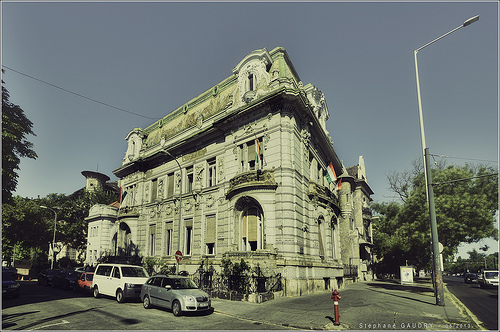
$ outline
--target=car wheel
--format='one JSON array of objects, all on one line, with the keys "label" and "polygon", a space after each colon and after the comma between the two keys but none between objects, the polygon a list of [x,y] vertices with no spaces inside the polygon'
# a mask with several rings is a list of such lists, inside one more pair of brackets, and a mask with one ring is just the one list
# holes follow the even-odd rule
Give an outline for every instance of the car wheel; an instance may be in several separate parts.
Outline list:
[{"label": "car wheel", "polygon": [[118,291],[117,289],[116,296],[116,301],[119,303],[123,303],[124,301],[123,291],[120,288]]},{"label": "car wheel", "polygon": [[94,298],[99,298],[100,296],[99,291],[97,286],[96,285],[93,289],[93,294]]},{"label": "car wheel", "polygon": [[150,309],[152,307],[149,296],[147,295],[145,295],[143,299],[143,305],[145,309]]},{"label": "car wheel", "polygon": [[180,316],[182,313],[181,306],[179,301],[175,300],[172,305],[172,311],[175,317],[176,316]]}]

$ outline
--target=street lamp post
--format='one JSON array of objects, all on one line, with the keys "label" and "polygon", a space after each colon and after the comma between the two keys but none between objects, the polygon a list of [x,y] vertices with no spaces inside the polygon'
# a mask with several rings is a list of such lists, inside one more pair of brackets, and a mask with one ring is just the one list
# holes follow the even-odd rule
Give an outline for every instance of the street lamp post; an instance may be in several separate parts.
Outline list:
[{"label": "street lamp post", "polygon": [[[167,154],[174,159],[177,164],[179,168],[180,174],[180,178],[179,199],[179,213],[178,232],[178,240],[177,251],[180,251],[181,234],[181,230],[182,210],[182,169],[176,157],[175,157],[169,152],[165,150],[161,151]],[[180,260],[176,259],[176,273],[178,276],[179,272],[179,261]]]},{"label": "street lamp post", "polygon": [[423,157],[424,158],[423,162],[426,186],[426,192],[430,217],[432,249],[433,254],[432,256],[434,285],[434,289],[436,298],[436,305],[444,306],[444,293],[442,275],[441,269],[439,264],[440,260],[439,244],[435,211],[433,190],[432,185],[432,176],[430,170],[429,150],[426,145],[425,138],[421,100],[420,85],[419,80],[417,60],[417,53],[421,50],[446,36],[463,27],[465,27],[479,20],[479,16],[475,16],[465,21],[461,26],[460,26],[437,38],[414,51],[414,58],[416,77],[417,93],[419,116],[421,141]]},{"label": "street lamp post", "polygon": [[42,208],[51,210],[54,214],[54,228],[53,235],[52,248],[52,252],[51,269],[53,269],[55,258],[56,257],[55,252],[55,246],[56,230],[57,216],[57,212],[53,209],[60,209],[60,207],[55,207],[51,208],[44,206],[39,206]]}]

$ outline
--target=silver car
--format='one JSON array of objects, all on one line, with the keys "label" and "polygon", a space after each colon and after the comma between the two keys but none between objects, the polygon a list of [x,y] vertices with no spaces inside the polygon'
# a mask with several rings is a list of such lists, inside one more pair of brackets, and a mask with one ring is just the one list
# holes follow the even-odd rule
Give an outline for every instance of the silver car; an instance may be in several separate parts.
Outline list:
[{"label": "silver car", "polygon": [[197,285],[189,277],[177,276],[156,275],[151,277],[143,284],[140,296],[143,302],[144,308],[148,309],[155,306],[171,309],[174,315],[178,316],[187,311],[202,311],[211,310],[211,300],[209,295],[205,292],[199,289]]}]

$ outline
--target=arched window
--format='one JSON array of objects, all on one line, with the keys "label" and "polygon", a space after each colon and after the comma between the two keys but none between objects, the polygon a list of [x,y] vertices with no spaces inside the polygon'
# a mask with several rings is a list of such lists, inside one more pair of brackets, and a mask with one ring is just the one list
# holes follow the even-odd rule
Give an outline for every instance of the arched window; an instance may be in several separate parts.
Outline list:
[{"label": "arched window", "polygon": [[332,258],[335,259],[337,258],[337,252],[338,254],[337,247],[338,238],[337,231],[337,220],[334,216],[331,221],[331,232],[332,252]]},{"label": "arched window", "polygon": [[263,244],[262,237],[262,220],[261,215],[256,207],[250,207],[243,211],[241,221],[241,249],[244,251],[255,251],[258,249],[262,249]]},{"label": "arched window", "polygon": [[255,88],[255,78],[254,74],[250,73],[248,77],[248,91],[253,91]]},{"label": "arched window", "polygon": [[319,217],[321,218],[318,218],[318,233],[319,249],[319,253],[320,257],[324,257],[325,253],[324,248],[324,237],[323,239],[324,233],[324,221],[323,217]]}]

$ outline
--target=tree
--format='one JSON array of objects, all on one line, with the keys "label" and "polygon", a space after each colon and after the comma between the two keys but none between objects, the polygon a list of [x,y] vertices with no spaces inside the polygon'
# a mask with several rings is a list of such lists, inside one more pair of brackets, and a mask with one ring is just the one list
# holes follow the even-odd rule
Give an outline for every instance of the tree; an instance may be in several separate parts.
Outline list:
[{"label": "tree", "polygon": [[[61,208],[58,212],[58,220],[56,241],[75,249],[78,251],[84,251],[86,248],[88,227],[88,223],[85,219],[88,215],[91,207],[96,204],[109,204],[117,200],[117,194],[108,192],[101,190],[88,191],[84,190],[80,190],[68,196],[60,194],[51,194],[41,200],[47,202],[42,204],[50,207],[57,206]],[[54,218],[53,214],[46,213],[46,218]]]},{"label": "tree", "polygon": [[[436,169],[432,169],[434,195],[439,242],[443,244],[443,255],[445,259],[456,253],[459,245],[463,243],[474,243],[484,238],[493,237],[498,239],[498,230],[494,227],[495,217],[498,207],[498,176],[486,176],[497,172],[497,170],[486,166],[441,166]],[[380,216],[374,223],[374,237],[376,252],[383,262],[380,266],[389,267],[396,272],[397,266],[409,261],[418,268],[425,268],[430,266],[430,228],[424,176],[422,172],[415,172],[415,176],[410,180],[407,173],[401,177],[399,182],[393,180],[399,178],[397,173],[391,173],[394,186],[393,190],[399,194],[402,202],[378,203],[372,205],[373,210]]]},{"label": "tree", "polygon": [[33,144],[26,139],[26,135],[31,135],[36,136],[32,129],[33,123],[25,116],[24,112],[19,106],[14,104],[9,101],[10,94],[4,86],[4,82],[2,79],[2,203],[10,203],[12,199],[12,193],[17,189],[18,177],[17,171],[19,170],[20,158],[28,157],[26,158],[36,159],[37,155],[33,149]]},{"label": "tree", "polygon": [[39,208],[41,205],[49,207],[60,207],[57,211],[56,240],[55,254],[63,248],[56,243],[69,246],[83,252],[86,248],[88,223],[85,219],[88,215],[90,208],[96,204],[109,204],[117,200],[117,194],[98,190],[90,192],[80,190],[69,196],[62,194],[50,194],[41,199],[31,199],[18,196],[13,197],[10,203],[2,204],[2,259],[11,263],[15,245],[16,247],[16,259],[29,259],[32,252],[46,253],[53,239],[54,225],[54,213],[48,209]]},{"label": "tree", "polygon": [[[2,204],[2,259],[8,262],[12,261],[14,249],[16,246],[16,259],[27,259],[31,257],[32,252],[46,252],[48,244],[51,240],[50,225],[47,219],[43,219],[37,200],[33,200],[16,196],[12,198],[10,203]],[[53,218],[51,220],[53,225]]]}]

